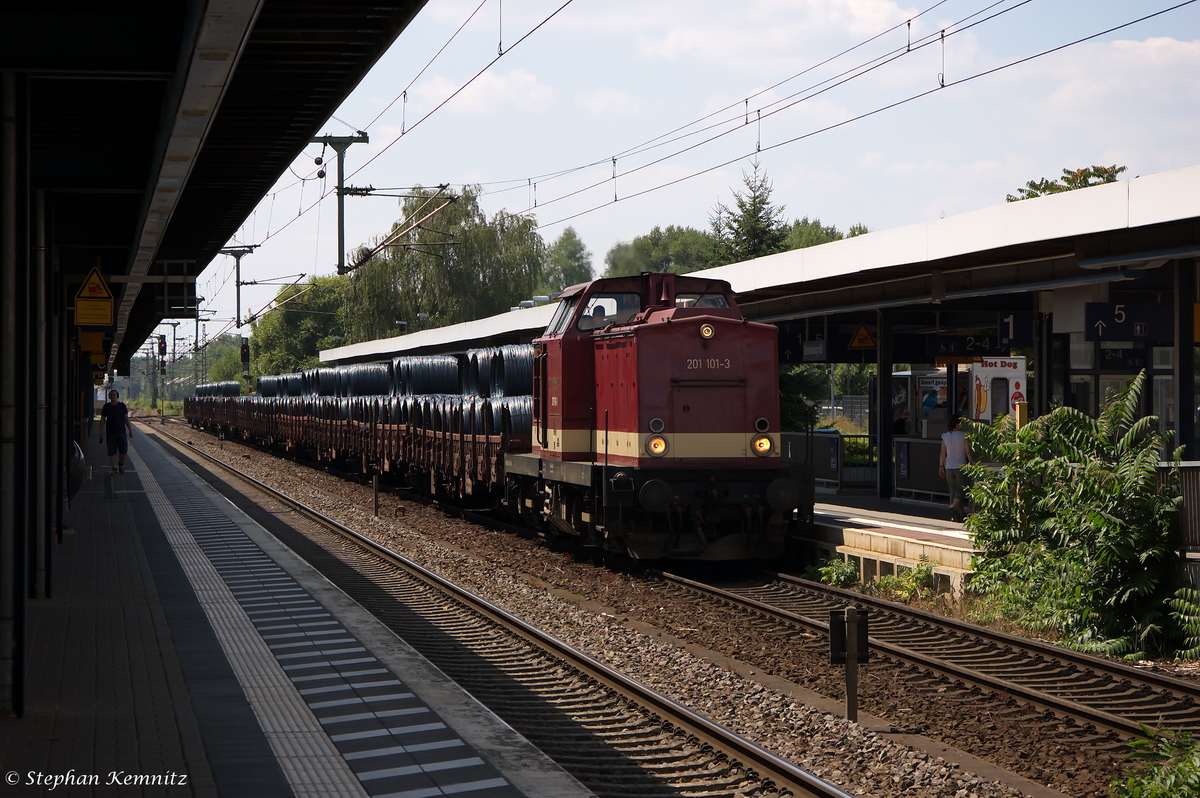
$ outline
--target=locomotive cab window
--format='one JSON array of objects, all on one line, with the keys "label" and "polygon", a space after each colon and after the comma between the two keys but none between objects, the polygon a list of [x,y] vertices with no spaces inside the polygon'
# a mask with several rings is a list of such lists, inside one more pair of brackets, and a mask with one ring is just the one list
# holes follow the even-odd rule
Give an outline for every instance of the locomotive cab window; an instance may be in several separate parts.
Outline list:
[{"label": "locomotive cab window", "polygon": [[622,323],[631,319],[641,311],[641,296],[636,293],[611,293],[594,295],[589,298],[577,323],[577,328],[583,331],[599,329],[613,323]]},{"label": "locomotive cab window", "polygon": [[574,308],[578,301],[577,297],[560,302],[544,334],[547,335],[557,335],[562,333],[567,326],[568,321]]},{"label": "locomotive cab window", "polygon": [[675,298],[676,308],[726,308],[730,307],[728,300],[723,294],[715,293],[706,293],[702,294],[692,293],[677,294]]}]

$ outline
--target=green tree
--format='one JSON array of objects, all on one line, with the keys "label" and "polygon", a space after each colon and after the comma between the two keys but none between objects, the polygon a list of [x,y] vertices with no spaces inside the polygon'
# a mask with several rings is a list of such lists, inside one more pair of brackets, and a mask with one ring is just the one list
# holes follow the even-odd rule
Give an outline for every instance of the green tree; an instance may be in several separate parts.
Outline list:
[{"label": "green tree", "polygon": [[786,431],[802,431],[815,427],[819,417],[819,409],[823,399],[827,400],[829,391],[829,378],[828,367],[823,364],[781,364],[779,375],[781,428]]},{"label": "green tree", "polygon": [[1006,197],[1008,203],[1045,195],[1059,193],[1117,181],[1119,174],[1127,171],[1127,167],[1114,165],[1110,166],[1093,166],[1072,170],[1063,168],[1060,180],[1051,180],[1044,178],[1027,182],[1026,186],[1018,189],[1016,195],[1010,194]]},{"label": "green tree", "polygon": [[593,280],[592,254],[583,243],[574,228],[569,226],[565,228],[559,238],[546,248],[545,261],[543,265],[543,277],[546,293],[556,293],[572,285]]},{"label": "green tree", "polygon": [[[979,463],[965,467],[974,484],[969,493],[978,507],[966,523],[978,551],[973,588],[994,598],[1001,614],[1030,628],[1059,634],[1079,648],[1111,654],[1141,657],[1174,652],[1182,643],[1195,646],[1182,615],[1196,608],[1185,606],[1187,595],[1177,595],[1179,569],[1177,532],[1174,521],[1181,503],[1178,471],[1173,468],[1161,478],[1158,467],[1169,437],[1157,430],[1157,417],[1140,415],[1139,405],[1144,371],[1119,395],[1111,399],[1097,420],[1070,407],[1060,407],[1018,429],[1009,415],[993,426],[971,425],[970,442],[980,458],[1000,465],[998,471]],[[1179,462],[1181,448],[1169,458]]]},{"label": "green tree", "polygon": [[403,204],[403,218],[393,226],[393,233],[403,232],[391,245],[350,274],[343,296],[342,323],[349,341],[358,342],[396,335],[398,321],[406,322],[408,331],[452,324],[495,315],[534,295],[543,284],[544,242],[536,230],[536,219],[499,211],[490,220],[478,205],[479,186],[465,186],[449,205],[421,225],[412,225],[446,200],[437,189],[417,189]]},{"label": "green tree", "polygon": [[620,242],[611,248],[604,259],[607,266],[604,277],[631,276],[645,271],[684,274],[715,265],[713,244],[708,234],[695,228],[670,225],[665,228],[655,226],[649,233],[637,237],[631,242]]},{"label": "green tree", "polygon": [[734,208],[718,203],[710,217],[710,232],[714,245],[717,264],[740,262],[784,251],[789,228],[783,220],[785,206],[771,204],[772,187],[765,174],[759,174],[759,164],[755,162],[752,174],[743,173],[746,192],[734,191]]},{"label": "green tree", "polygon": [[843,239],[844,235],[833,225],[826,226],[821,224],[819,218],[810,219],[806,216],[801,219],[794,220],[788,229],[787,235],[784,241],[785,249],[791,250],[809,247]]},{"label": "green tree", "polygon": [[342,326],[341,312],[343,306],[342,291],[346,283],[345,277],[312,277],[307,283],[282,288],[276,296],[276,307],[253,321],[251,341],[251,372],[256,375],[290,373],[319,365],[319,351],[341,345],[345,338]]},{"label": "green tree", "polygon": [[204,354],[207,364],[207,378],[209,382],[237,381],[242,383],[243,393],[248,393],[248,385],[242,378],[242,368],[240,351],[241,337],[235,334],[226,334],[210,340],[204,348]]}]

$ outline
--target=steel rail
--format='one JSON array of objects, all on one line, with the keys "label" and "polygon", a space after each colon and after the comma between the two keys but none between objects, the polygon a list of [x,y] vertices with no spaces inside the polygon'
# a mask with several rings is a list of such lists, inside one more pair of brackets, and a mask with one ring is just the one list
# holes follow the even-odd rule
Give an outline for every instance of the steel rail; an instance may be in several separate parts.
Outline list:
[{"label": "steel rail", "polygon": [[326,527],[447,593],[460,602],[537,647],[550,652],[586,676],[635,701],[707,745],[726,752],[777,790],[785,790],[809,798],[849,798],[853,797],[726,728],[690,710],[671,699],[632,679],[448,580],[299,501],[213,456],[199,450],[160,427],[152,431],[171,438],[191,453],[218,466],[256,489],[289,506],[311,520]]},{"label": "steel rail", "polygon": [[1151,672],[1122,663],[1103,659],[1040,641],[1016,636],[967,622],[844,589],[805,580],[791,575],[767,571],[772,578],[816,592],[825,592],[844,601],[903,615],[965,635],[985,638],[999,645],[1018,647],[1035,655],[1056,659],[1083,669],[1102,670],[1120,678],[1145,683],[1159,690],[1168,690],[1200,699],[1200,684],[1168,675]]},{"label": "steel rail", "polygon": [[[985,689],[1009,695],[1041,709],[1070,716],[1103,731],[1110,731],[1125,737],[1144,737],[1142,724],[1137,721],[943,660],[872,636],[870,642],[872,649],[889,658]],[[746,596],[669,573],[657,572],[663,579],[724,601],[751,609],[781,622],[798,625],[812,631],[828,634],[829,624]],[[789,580],[817,592],[825,590],[847,604],[855,604],[902,615],[917,615],[922,622],[944,625],[940,616],[911,609],[904,605],[866,597],[856,593],[800,580]],[[1024,639],[956,621],[959,632],[1018,649],[1033,651],[1033,655],[1053,651],[1052,657],[1058,658],[1059,649],[1040,644],[1030,647]],[[1068,664],[1082,665],[1099,674],[1115,672],[1123,679],[1144,681],[1141,672],[1128,666],[1110,669],[1111,663],[1076,653]],[[1168,677],[1161,683],[1175,685],[1174,692],[1195,696],[1199,693],[1197,685]]]}]

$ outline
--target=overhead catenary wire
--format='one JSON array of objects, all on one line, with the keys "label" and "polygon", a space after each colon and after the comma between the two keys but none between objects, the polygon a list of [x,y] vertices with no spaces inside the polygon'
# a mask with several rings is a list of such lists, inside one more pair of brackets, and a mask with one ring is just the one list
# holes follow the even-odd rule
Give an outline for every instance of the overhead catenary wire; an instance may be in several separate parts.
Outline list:
[{"label": "overhead catenary wire", "polygon": [[[360,129],[368,132],[372,126],[399,101],[403,100],[407,101],[407,93],[428,69],[471,21],[487,2],[487,0],[483,0],[417,74],[411,79],[402,92],[371,120],[366,127]],[[402,122],[402,134],[404,131],[404,127]]]},{"label": "overhead catenary wire", "polygon": [[[907,19],[906,23],[899,23],[816,63],[794,74],[741,99],[639,144],[631,146],[615,154],[616,158],[626,158],[651,148],[658,142],[743,104],[746,108],[746,123],[749,124],[749,101],[773,90],[861,48],[931,12],[950,0],[939,0],[937,2]],[[607,163],[612,156],[607,156],[583,164],[525,177],[483,182],[481,186],[512,183],[509,189],[490,192],[495,193],[519,188],[525,185],[548,181]],[[1008,0],[999,0],[963,19],[968,19]],[[723,121],[716,124],[727,124]]]},{"label": "overhead catenary wire", "polygon": [[[760,123],[762,116],[769,117],[812,99],[883,67],[903,57],[940,41],[945,34],[941,31],[942,36],[935,32],[919,39],[917,44],[891,50],[861,64],[852,67],[764,107],[771,108],[765,115],[760,109],[756,117]],[[619,173],[614,169],[611,177],[599,180],[570,192],[541,202],[542,207],[573,197],[604,185],[609,182],[659,164],[741,130],[748,121],[660,157]],[[974,27],[1032,2],[1034,0],[1021,0],[1014,5],[965,26],[955,28],[950,35],[961,34]],[[729,124],[729,120],[707,126],[693,134],[684,135],[639,151],[636,154]],[[1006,1],[1001,0],[967,17],[969,19]],[[761,137],[755,151],[762,151]],[[528,207],[521,214],[532,212],[533,208]]]},{"label": "overhead catenary wire", "polygon": [[406,135],[419,126],[477,80],[502,58],[547,24],[574,1],[567,0],[523,35],[507,49],[499,53],[475,74],[432,109],[418,120],[406,131],[395,138],[350,174],[348,178],[356,175],[386,152]]},{"label": "overhead catenary wire", "polygon": [[[882,54],[833,76],[757,109],[756,120],[761,121],[762,112],[773,106],[815,89],[893,55],[912,51],[911,22],[931,12],[949,0],[940,0],[906,20],[845,49],[838,53],[746,97],[637,145],[633,145],[617,153],[616,158],[627,158],[734,123],[733,117],[723,118],[698,129],[685,132],[699,124],[740,106],[744,106],[744,113],[738,112],[744,126],[750,123],[749,104],[750,100],[767,93],[838,59],[904,26],[908,27],[909,37],[907,45]],[[606,156],[583,164],[527,177],[478,182],[481,187],[509,184],[507,188],[494,189],[488,192],[492,195],[525,188],[534,196],[529,203],[530,209],[543,205],[536,198],[537,184],[547,182],[601,165],[609,163],[613,156]],[[966,16],[950,26],[965,30],[962,24],[1010,0],[998,0]],[[1024,0],[980,22],[1027,4],[1033,0]],[[917,39],[928,43],[938,38],[938,31]],[[587,190],[603,184],[606,180],[583,188]]]},{"label": "overhead catenary wire", "polygon": [[[522,43],[574,1],[567,0],[563,4],[525,34],[506,50],[503,55],[498,55],[434,108],[423,116],[404,133],[394,139],[365,163],[348,175],[347,179],[355,176],[394,145],[404,136],[433,115],[485,73],[502,58]],[[258,243],[261,245],[292,225],[295,221],[316,207],[328,196],[335,193],[331,190],[323,192],[317,200],[306,208],[302,208],[297,215],[282,225],[275,232],[270,232]]]},{"label": "overhead catenary wire", "polygon": [[[1055,47],[997,66],[907,97],[897,101],[809,132],[763,148],[762,151],[774,150],[904,105],[952,87],[964,84],[1100,37],[1195,3],[1200,0],[1185,0],[1177,4]],[[667,182],[628,195],[620,201],[636,198],[689,180],[754,156],[758,152],[749,152]],[[565,222],[610,206],[614,203],[607,201],[591,208],[539,225],[538,230]],[[620,174],[628,174],[651,165],[647,164]]]}]

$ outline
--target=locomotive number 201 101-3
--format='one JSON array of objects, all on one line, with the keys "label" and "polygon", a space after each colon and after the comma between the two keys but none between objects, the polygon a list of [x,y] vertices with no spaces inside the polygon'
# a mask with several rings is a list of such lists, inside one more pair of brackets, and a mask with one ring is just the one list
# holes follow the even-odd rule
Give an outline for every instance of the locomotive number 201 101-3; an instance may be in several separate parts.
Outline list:
[{"label": "locomotive number 201 101-3", "polygon": [[686,360],[686,367],[688,370],[705,369],[730,369],[732,365],[731,359],[727,358],[722,359],[718,358],[690,358]]}]

